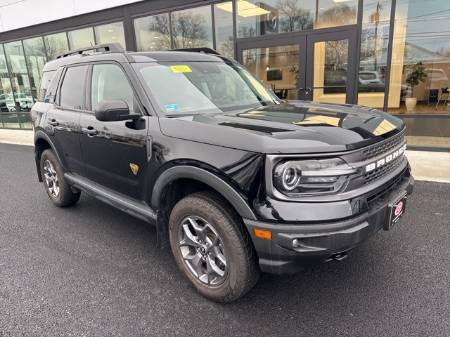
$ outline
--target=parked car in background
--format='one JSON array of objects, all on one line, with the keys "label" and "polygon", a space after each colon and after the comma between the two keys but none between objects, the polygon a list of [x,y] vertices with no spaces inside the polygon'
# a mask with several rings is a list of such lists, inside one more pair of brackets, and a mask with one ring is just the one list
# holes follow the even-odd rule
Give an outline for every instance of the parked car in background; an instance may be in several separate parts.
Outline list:
[{"label": "parked car in background", "polygon": [[15,104],[14,99],[12,94],[1,94],[0,97],[0,106],[3,106],[2,111],[6,111],[7,108],[7,111],[14,111],[15,107]]}]

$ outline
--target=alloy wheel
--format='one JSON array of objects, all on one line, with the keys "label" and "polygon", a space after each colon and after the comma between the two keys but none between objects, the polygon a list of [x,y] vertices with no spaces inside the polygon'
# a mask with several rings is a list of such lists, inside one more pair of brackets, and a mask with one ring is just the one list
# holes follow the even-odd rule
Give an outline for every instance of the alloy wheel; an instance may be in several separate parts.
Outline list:
[{"label": "alloy wheel", "polygon": [[50,194],[53,198],[57,198],[59,195],[60,191],[59,182],[58,178],[57,173],[53,165],[49,160],[45,160],[44,163],[43,167],[45,182],[48,190]]},{"label": "alloy wheel", "polygon": [[223,283],[227,275],[227,260],[223,245],[223,241],[213,226],[201,217],[195,216],[189,216],[183,220],[179,230],[179,246],[183,259],[189,270],[199,281],[206,285],[213,286],[217,286]]}]

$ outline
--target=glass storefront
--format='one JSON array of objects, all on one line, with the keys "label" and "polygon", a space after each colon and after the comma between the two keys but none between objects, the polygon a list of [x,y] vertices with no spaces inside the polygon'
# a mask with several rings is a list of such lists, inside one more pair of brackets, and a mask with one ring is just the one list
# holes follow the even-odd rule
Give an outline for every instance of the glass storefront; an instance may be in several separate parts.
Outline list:
[{"label": "glass storefront", "polygon": [[215,42],[216,44],[215,49],[220,53],[226,56],[234,58],[234,48],[233,27],[233,23],[232,10],[230,11],[230,7],[232,8],[232,1],[228,1],[223,3],[217,4],[213,6],[214,14],[214,22]]},{"label": "glass storefront", "polygon": [[123,22],[115,22],[111,23],[94,27],[94,31],[95,35],[96,43],[101,44],[115,42],[120,44],[124,48],[126,48],[125,36],[124,31]]},{"label": "glass storefront", "polygon": [[359,104],[376,108],[383,108],[384,104],[386,84],[386,73],[388,62],[388,47],[390,28],[391,0],[368,0],[364,1],[362,22],[360,55],[360,60],[358,78],[358,102]]},{"label": "glass storefront", "polygon": [[392,48],[391,74],[388,105],[388,111],[401,117],[406,121],[408,129],[408,144],[423,147],[450,148],[450,120],[448,116],[450,112],[450,91],[450,18],[447,0],[397,0]]},{"label": "glass storefront", "polygon": [[42,74],[42,70],[47,60],[46,55],[44,44],[42,37],[30,38],[32,39],[23,40],[23,44],[24,48],[26,63],[31,86],[31,93],[35,98],[40,87]]},{"label": "glass storefront", "polygon": [[299,67],[299,45],[282,46],[246,49],[243,54],[243,65],[253,74],[263,82],[266,86],[270,87],[277,96],[282,99],[294,100],[299,98],[297,89],[298,85]]},{"label": "glass storefront", "polygon": [[60,33],[58,33],[45,36],[44,37],[45,46],[48,59],[50,60],[54,59],[58,55],[68,51],[69,47],[67,38],[67,34],[64,32]]},{"label": "glass storefront", "polygon": [[0,44],[0,128],[31,128],[29,111],[39,95],[39,90],[42,80],[42,70],[46,62],[55,58],[59,55],[73,49],[87,47],[97,44],[118,42],[123,46],[126,46],[123,22],[114,22],[106,24],[42,36]]},{"label": "glass storefront", "polygon": [[447,0],[398,0],[394,2],[387,0],[251,0],[211,1],[172,8],[169,0],[163,3],[168,7],[144,14],[125,14],[124,18],[96,25],[82,24],[78,27],[68,27],[63,31],[51,31],[41,36],[27,36],[17,41],[6,41],[0,44],[0,127],[29,127],[26,111],[34,103],[42,77],[41,71],[44,63],[69,50],[101,43],[117,42],[126,47],[140,51],[168,50],[175,48],[210,47],[224,55],[238,59],[268,87],[283,99],[304,99],[322,102],[359,104],[387,111],[404,119],[408,127],[408,140],[411,146],[450,149],[450,18]]},{"label": "glass storefront", "polygon": [[139,18],[134,20],[134,26],[136,38],[137,50],[140,51],[166,50],[171,48],[170,23],[168,13]]},{"label": "glass storefront", "polygon": [[70,49],[78,49],[95,45],[94,33],[92,27],[88,27],[90,28],[78,29],[80,30],[69,31],[68,34],[69,45]]},{"label": "glass storefront", "polygon": [[345,0],[341,1],[331,0],[237,0],[236,4],[237,8],[236,12],[238,29],[238,37],[249,37],[298,31],[332,27],[355,24],[357,20],[357,0]]},{"label": "glass storefront", "polygon": [[211,6],[204,6],[202,7],[197,7],[194,9],[190,9],[173,12],[171,14],[173,48],[213,47],[213,34]]}]

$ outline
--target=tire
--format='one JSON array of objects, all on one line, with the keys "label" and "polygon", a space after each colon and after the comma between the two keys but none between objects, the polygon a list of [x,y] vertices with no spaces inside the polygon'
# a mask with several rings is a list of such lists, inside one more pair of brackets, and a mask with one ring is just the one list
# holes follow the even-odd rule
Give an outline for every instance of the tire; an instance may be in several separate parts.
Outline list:
[{"label": "tire", "polygon": [[259,278],[260,272],[256,254],[250,238],[243,225],[242,221],[225,200],[211,193],[201,192],[189,195],[178,202],[174,207],[170,215],[169,226],[170,245],[177,264],[180,269],[195,287],[199,293],[211,300],[218,302],[231,302],[243,296],[255,285]]},{"label": "tire", "polygon": [[61,207],[68,207],[77,203],[80,198],[81,192],[74,192],[64,177],[64,172],[56,156],[52,150],[48,149],[42,153],[40,160],[40,168],[46,192],[49,197],[56,206]]}]

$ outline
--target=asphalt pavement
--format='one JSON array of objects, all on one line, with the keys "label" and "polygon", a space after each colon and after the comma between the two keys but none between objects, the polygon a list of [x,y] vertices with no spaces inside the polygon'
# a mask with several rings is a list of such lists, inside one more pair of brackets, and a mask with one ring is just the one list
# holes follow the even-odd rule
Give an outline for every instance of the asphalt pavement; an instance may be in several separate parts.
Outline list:
[{"label": "asphalt pavement", "polygon": [[399,225],[389,232],[380,232],[351,253],[346,260],[307,268],[302,273],[291,276],[263,275],[255,288],[244,298],[232,304],[223,305],[210,302],[197,294],[178,271],[169,251],[156,248],[156,230],[145,223],[85,195],[74,208],[62,209],[54,207],[37,181],[32,147],[0,144],[0,337],[13,336],[159,336],[163,337],[174,336],[354,336],[363,337],[378,336],[450,336],[450,184],[417,182],[415,193],[408,201],[407,212]]}]

